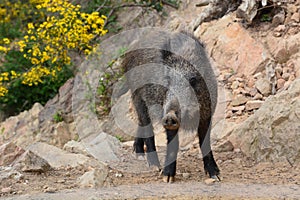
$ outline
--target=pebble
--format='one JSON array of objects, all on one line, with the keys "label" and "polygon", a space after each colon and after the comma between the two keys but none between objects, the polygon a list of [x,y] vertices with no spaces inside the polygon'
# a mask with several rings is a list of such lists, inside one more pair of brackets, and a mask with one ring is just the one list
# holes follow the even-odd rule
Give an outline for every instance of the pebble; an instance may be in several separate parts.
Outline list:
[{"label": "pebble", "polygon": [[238,82],[240,81],[234,81],[231,86],[231,90],[232,88],[233,90],[238,88],[240,83]]},{"label": "pebble", "polygon": [[189,178],[190,177],[190,173],[184,173],[182,174],[183,178]]},{"label": "pebble", "polygon": [[12,192],[12,188],[10,187],[4,187],[6,188],[2,188],[1,191],[3,193],[11,193]]},{"label": "pebble", "polygon": [[289,80],[290,74],[291,73],[284,73],[283,72],[282,77],[285,81]]},{"label": "pebble", "polygon": [[277,82],[277,89],[281,89],[284,85],[286,81],[285,80],[281,78],[282,79],[278,79]]},{"label": "pebble", "polygon": [[255,100],[261,100],[263,97],[263,95],[259,93],[258,93],[252,98]]},{"label": "pebble", "polygon": [[274,30],[276,32],[281,32],[285,31],[286,27],[285,25],[281,25],[277,26]]},{"label": "pebble", "polygon": [[295,22],[298,22],[299,24],[300,20],[300,13],[299,12],[295,12],[291,17],[291,20]]},{"label": "pebble", "polygon": [[47,187],[46,190],[45,188],[43,192],[48,193],[54,193],[58,190],[55,188],[51,187]]},{"label": "pebble", "polygon": [[211,178],[207,179],[204,181],[205,184],[210,185],[214,184],[216,181],[215,179]]}]

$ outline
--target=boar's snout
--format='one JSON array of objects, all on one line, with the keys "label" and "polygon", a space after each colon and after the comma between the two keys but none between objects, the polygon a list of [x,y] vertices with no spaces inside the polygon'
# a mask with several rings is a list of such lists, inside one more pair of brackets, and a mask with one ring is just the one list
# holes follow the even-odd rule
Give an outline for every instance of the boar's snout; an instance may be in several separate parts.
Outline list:
[{"label": "boar's snout", "polygon": [[171,111],[165,115],[162,120],[163,125],[165,129],[170,130],[178,130],[180,126],[180,123],[178,117],[175,112],[176,111]]}]

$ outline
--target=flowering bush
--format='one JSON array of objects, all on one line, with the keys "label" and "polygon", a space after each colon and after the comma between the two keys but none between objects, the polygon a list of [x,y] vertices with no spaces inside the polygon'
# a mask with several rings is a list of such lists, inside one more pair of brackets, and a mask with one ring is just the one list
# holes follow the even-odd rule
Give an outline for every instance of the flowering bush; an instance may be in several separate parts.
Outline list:
[{"label": "flowering bush", "polygon": [[[70,69],[71,61],[70,52],[74,51],[88,55],[91,53],[94,47],[93,40],[96,35],[101,36],[108,32],[104,28],[106,17],[97,12],[85,13],[80,11],[81,6],[72,4],[66,0],[40,0],[16,1],[14,4],[7,0],[3,3],[0,3],[0,27],[7,27],[18,19],[20,27],[17,34],[4,35],[8,30],[0,32],[0,52],[3,56],[4,62],[0,69],[0,107],[4,107],[16,102],[19,106],[25,103],[21,100],[25,90],[29,92],[32,96],[37,94],[32,94],[33,88],[39,88],[38,91],[43,91],[47,95],[47,91],[56,92],[60,85],[55,84],[55,82],[61,82],[70,77]],[[58,80],[59,77],[64,80]]]}]

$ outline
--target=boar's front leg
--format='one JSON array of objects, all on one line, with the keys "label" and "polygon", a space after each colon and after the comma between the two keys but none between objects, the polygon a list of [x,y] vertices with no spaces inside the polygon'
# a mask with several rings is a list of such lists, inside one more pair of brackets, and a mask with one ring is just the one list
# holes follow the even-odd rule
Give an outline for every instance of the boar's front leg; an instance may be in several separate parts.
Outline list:
[{"label": "boar's front leg", "polygon": [[140,158],[144,156],[145,152],[144,145],[146,145],[146,154],[148,165],[155,168],[159,170],[160,169],[160,165],[156,150],[153,129],[149,115],[147,106],[145,102],[140,96],[135,94],[133,98],[133,103],[136,109],[136,110],[138,117],[139,126],[137,132],[137,134],[135,138],[134,147],[137,157]]},{"label": "boar's front leg", "polygon": [[171,183],[175,181],[176,170],[177,158],[178,151],[179,147],[178,130],[168,130],[167,128],[166,132],[167,136],[167,148],[165,164],[163,174],[164,176],[163,181],[165,182],[169,182]]}]

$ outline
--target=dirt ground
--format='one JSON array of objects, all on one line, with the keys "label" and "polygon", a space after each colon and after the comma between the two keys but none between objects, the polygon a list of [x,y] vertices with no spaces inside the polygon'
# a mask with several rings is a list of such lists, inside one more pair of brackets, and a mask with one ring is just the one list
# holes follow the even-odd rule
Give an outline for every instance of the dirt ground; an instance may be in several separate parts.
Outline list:
[{"label": "dirt ground", "polygon": [[[292,166],[289,162],[285,161],[278,163],[259,163],[257,164],[250,159],[245,157],[239,152],[225,152],[221,153],[215,153],[215,157],[221,171],[222,182],[213,184],[256,184],[285,185],[289,185],[300,186],[300,166]],[[23,194],[32,195],[39,193],[56,193],[63,190],[69,189],[76,190],[80,188],[77,182],[78,178],[90,169],[78,166],[78,168],[61,169],[40,174],[34,173],[23,173],[23,177],[19,180],[7,179],[1,182],[1,188],[0,197],[16,197]],[[139,167],[144,165],[145,169],[132,169],[132,164],[126,161],[117,166],[110,169],[107,182],[102,189],[134,185],[140,185],[144,184],[153,185],[162,184],[162,178],[159,172],[150,170],[146,166],[146,161],[137,160]],[[209,178],[204,172],[202,163],[199,152],[199,148],[195,146],[191,149],[187,151],[179,153],[177,172],[176,179],[176,184],[182,185],[183,184],[204,183]],[[208,197],[195,197],[194,196],[172,196],[177,199],[211,199]],[[158,152],[161,157],[164,148],[158,148]],[[167,199],[168,195],[166,196],[156,197],[159,199]],[[234,199],[233,197],[223,198],[219,199]],[[155,199],[153,196],[145,199]],[[127,170],[128,167],[133,170]],[[128,146],[126,150],[130,150]]]}]

